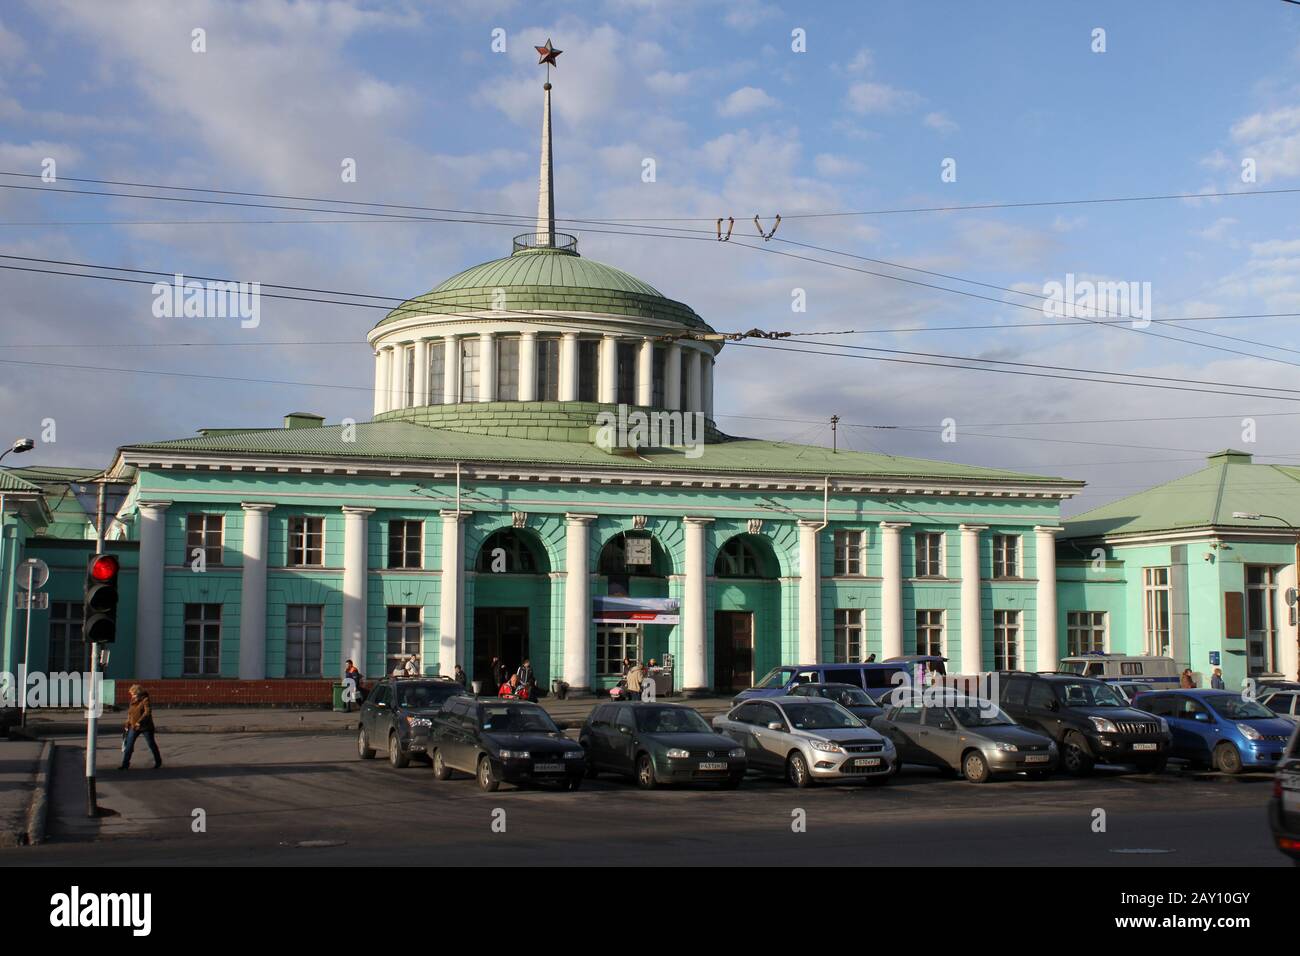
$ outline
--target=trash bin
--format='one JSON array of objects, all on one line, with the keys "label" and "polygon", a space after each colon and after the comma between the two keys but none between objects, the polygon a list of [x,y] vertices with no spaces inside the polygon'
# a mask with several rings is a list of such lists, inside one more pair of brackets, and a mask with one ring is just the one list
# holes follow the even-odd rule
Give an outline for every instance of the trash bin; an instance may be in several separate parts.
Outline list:
[{"label": "trash bin", "polygon": [[474,696],[481,696],[482,692],[482,681],[478,680],[471,681],[471,686]]},{"label": "trash bin", "polygon": [[340,682],[332,685],[332,709],[336,712],[347,712],[347,704],[345,700],[345,695],[346,685]]}]

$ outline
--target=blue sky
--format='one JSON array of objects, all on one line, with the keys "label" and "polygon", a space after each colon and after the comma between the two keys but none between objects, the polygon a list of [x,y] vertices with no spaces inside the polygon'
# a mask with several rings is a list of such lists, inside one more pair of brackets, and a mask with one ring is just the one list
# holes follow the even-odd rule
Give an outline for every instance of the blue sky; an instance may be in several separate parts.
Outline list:
[{"label": "blue sky", "polygon": [[[748,236],[749,216],[1300,187],[1300,7],[1277,0],[1050,3],[869,2],[801,4],[632,0],[574,3],[102,3],[55,0],[0,9],[0,171],[36,173],[53,156],[61,175],[528,214],[534,209],[541,79],[532,46],[550,37],[563,52],[554,79],[558,214],[565,217],[735,217]],[[717,408],[724,431],[828,443],[824,420],[914,426],[919,430],[840,429],[847,446],[1088,479],[1075,511],[1194,469],[1205,452],[1238,445],[1266,460],[1297,462],[1295,403],[997,375],[729,347],[719,362]],[[363,335],[378,316],[369,310],[265,301],[259,328],[151,316],[148,287],[4,271],[0,359],[171,370],[328,384],[318,389],[0,364],[0,411],[12,432],[37,435],[45,418],[57,421],[57,441],[28,456],[29,463],[103,465],[119,443],[189,435],[200,426],[271,425],[291,409],[368,418],[372,365]],[[1151,283],[1156,317],[1300,311],[1298,196],[1272,196],[786,220],[778,236],[1034,294],[1066,275]],[[0,190],[0,252],[399,296],[416,295],[466,266],[507,253],[512,228],[460,223],[217,223],[210,220],[312,218],[302,214]],[[628,270],[691,305],[717,329],[874,329],[1041,322],[1035,312],[732,245],[579,231],[584,254]],[[1269,345],[1242,344],[1168,328],[1176,337],[1251,352],[1261,359],[1094,325],[855,335],[832,342],[1295,388],[1296,318],[1191,324]],[[839,262],[1033,305],[1030,298],[841,258]],[[104,389],[120,411],[108,421],[86,388]],[[342,158],[358,160],[357,183],[339,181]],[[1257,414],[1256,442],[1243,442],[1241,416]],[[939,422],[956,418],[958,442],[940,441]],[[1256,160],[1258,182],[1241,183],[1241,159]],[[192,28],[207,30],[207,53],[191,52]],[[791,312],[793,288],[807,290],[808,312]],[[957,181],[940,182],[943,159],[956,160]],[[791,51],[793,29],[806,30],[807,52]],[[492,30],[505,30],[507,52],[492,53]],[[1091,51],[1096,27],[1106,30],[1106,52]],[[646,157],[656,160],[655,182],[641,181]],[[774,242],[766,249],[834,258]],[[171,347],[99,349],[105,343]]]}]

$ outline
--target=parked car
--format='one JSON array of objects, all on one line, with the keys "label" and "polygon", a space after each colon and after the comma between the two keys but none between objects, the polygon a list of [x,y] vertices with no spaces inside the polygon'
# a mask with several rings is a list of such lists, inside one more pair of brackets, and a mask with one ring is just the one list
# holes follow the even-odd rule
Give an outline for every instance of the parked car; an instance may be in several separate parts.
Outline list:
[{"label": "parked car", "polygon": [[873,663],[858,663],[821,664],[801,666],[785,666],[773,668],[755,686],[739,692],[733,699],[733,705],[749,699],[787,696],[794,687],[801,684],[826,683],[846,683],[866,690],[873,698],[877,698],[899,684],[904,679],[895,676],[909,674],[910,666],[904,663]]},{"label": "parked car", "polygon": [[790,696],[817,697],[831,700],[848,710],[869,726],[871,721],[884,713],[883,708],[863,689],[852,684],[840,683],[813,683],[798,685],[790,690]]},{"label": "parked car", "polygon": [[448,698],[465,695],[464,689],[457,682],[441,678],[409,678],[387,677],[375,682],[361,707],[358,717],[358,754],[363,759],[372,759],[380,747],[385,747],[389,761],[396,769],[409,766],[411,755],[426,753],[427,734],[433,718]]},{"label": "parked car", "polygon": [[1050,737],[1060,750],[1061,765],[1072,775],[1087,775],[1097,763],[1128,764],[1147,772],[1159,772],[1164,769],[1171,741],[1169,727],[1165,720],[1130,706],[1111,685],[1097,679],[1057,673],[999,672],[1000,707],[1021,725]]},{"label": "parked car", "polygon": [[893,744],[837,703],[818,697],[788,696],[742,702],[728,713],[714,718],[713,728],[740,743],[748,757],[750,768],[764,774],[781,776],[797,788],[822,780],[849,779],[885,782],[897,771],[897,754]]},{"label": "parked car", "polygon": [[1046,778],[1058,762],[1058,747],[1049,737],[1021,726],[994,704],[957,694],[946,694],[929,701],[918,695],[913,703],[894,707],[872,722],[872,727],[894,743],[901,762],[929,765],[960,774],[971,783],[986,783],[996,774],[1027,772],[1032,778]]},{"label": "parked car", "polygon": [[1060,666],[1060,671],[1110,681],[1136,681],[1156,685],[1179,686],[1181,670],[1171,656],[1129,655],[1113,653],[1090,652],[1084,654],[1062,658]]},{"label": "parked car", "polygon": [[552,783],[571,790],[579,790],[586,769],[583,749],[565,735],[541,706],[533,702],[455,697],[446,701],[441,712],[434,718],[428,739],[435,779],[448,780],[456,770],[474,774],[482,791],[495,792],[502,782],[515,784]]},{"label": "parked car", "polygon": [[1300,728],[1290,738],[1282,760],[1276,769],[1269,807],[1269,819],[1275,843],[1280,851],[1291,857],[1296,865],[1300,867]]},{"label": "parked car", "polygon": [[1234,774],[1246,769],[1273,769],[1281,759],[1283,751],[1295,728],[1290,720],[1279,717],[1266,707],[1231,691],[1196,689],[1180,689],[1140,694],[1134,705],[1166,720],[1172,731],[1171,756],[1184,758],[1199,766],[1211,767],[1224,773]]},{"label": "parked car", "polygon": [[746,752],[735,741],[718,733],[692,708],[675,704],[643,702],[603,703],[594,709],[580,729],[579,742],[586,755],[586,768],[589,776],[610,772],[634,778],[638,786],[647,790],[666,783],[716,782],[729,789],[739,786],[747,770]]},{"label": "parked car", "polygon": [[1109,683],[1128,703],[1132,703],[1137,694],[1151,691],[1157,689],[1155,685],[1147,683],[1130,681],[1110,681]]},{"label": "parked car", "polygon": [[1261,693],[1258,698],[1259,703],[1267,708],[1279,717],[1287,718],[1295,722],[1300,722],[1300,690],[1293,690],[1269,688]]}]

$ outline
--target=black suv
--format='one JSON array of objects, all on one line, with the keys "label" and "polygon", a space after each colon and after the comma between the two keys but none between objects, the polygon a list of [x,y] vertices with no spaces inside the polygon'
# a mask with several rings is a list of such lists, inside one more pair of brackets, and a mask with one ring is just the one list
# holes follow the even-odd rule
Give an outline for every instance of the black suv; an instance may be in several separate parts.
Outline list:
[{"label": "black suv", "polygon": [[1060,749],[1062,766],[1071,774],[1084,775],[1091,772],[1096,763],[1131,764],[1146,772],[1161,772],[1165,767],[1171,740],[1168,724],[1161,718],[1131,707],[1114,688],[1102,681],[1070,674],[1013,672],[999,672],[1001,707],[1020,724],[1051,737]]},{"label": "black suv", "polygon": [[427,736],[433,717],[450,697],[467,695],[465,689],[454,681],[444,678],[411,678],[387,677],[377,682],[369,693],[360,711],[358,725],[358,754],[363,759],[372,759],[376,753],[376,745],[386,748],[389,761],[395,769],[408,767],[413,753],[427,753]]}]

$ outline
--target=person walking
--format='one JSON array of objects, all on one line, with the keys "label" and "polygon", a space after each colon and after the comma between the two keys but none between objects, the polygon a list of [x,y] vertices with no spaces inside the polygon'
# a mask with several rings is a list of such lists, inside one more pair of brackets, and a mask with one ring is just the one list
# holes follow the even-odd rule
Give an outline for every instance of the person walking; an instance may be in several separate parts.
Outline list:
[{"label": "person walking", "polygon": [[155,769],[161,768],[163,763],[155,738],[155,727],[148,693],[141,685],[135,684],[129,689],[130,701],[125,727],[122,762],[119,769],[128,771],[134,747],[138,737],[143,736],[155,760]]},{"label": "person walking", "polygon": [[1222,676],[1221,668],[1215,667],[1212,673],[1210,685],[1212,689],[1221,690],[1227,689]]},{"label": "person walking", "polygon": [[354,703],[359,707],[363,697],[362,684],[363,676],[352,659],[348,659],[345,663],[343,679],[345,686],[345,692],[344,696],[348,712],[352,712]]},{"label": "person walking", "polygon": [[520,684],[529,690],[529,699],[536,699],[536,680],[534,671],[531,665],[530,659],[526,657],[516,672]]},{"label": "person walking", "polygon": [[1194,689],[1197,685],[1193,674],[1190,668],[1185,668],[1180,676],[1180,687],[1186,689]]},{"label": "person walking", "polygon": [[646,674],[645,669],[639,661],[634,661],[626,676],[628,697],[633,700],[637,700],[641,699],[642,684]]}]

